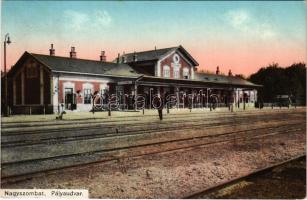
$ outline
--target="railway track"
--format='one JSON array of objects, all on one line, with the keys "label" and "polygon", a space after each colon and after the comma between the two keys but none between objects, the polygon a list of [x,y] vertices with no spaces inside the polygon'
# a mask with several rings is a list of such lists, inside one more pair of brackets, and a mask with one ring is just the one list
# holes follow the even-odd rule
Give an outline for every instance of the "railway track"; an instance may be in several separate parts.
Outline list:
[{"label": "railway track", "polygon": [[258,110],[258,114],[248,112],[239,114],[226,112],[225,115],[217,114],[207,116],[203,113],[195,115],[190,114],[190,120],[183,116],[169,116],[168,120],[149,122],[151,121],[139,122],[136,119],[123,122],[117,121],[113,124],[108,122],[104,122],[97,127],[89,126],[81,130],[77,128],[62,129],[53,131],[47,130],[39,130],[35,132],[28,131],[22,132],[6,132],[2,133],[1,144],[2,163],[1,176],[4,183],[8,181],[20,180],[38,175],[43,175],[57,171],[65,168],[74,167],[81,167],[86,165],[125,158],[142,156],[173,151],[182,151],[221,143],[232,142],[236,143],[257,138],[264,138],[277,135],[286,134],[305,134],[306,130],[305,122],[306,124],[305,110],[293,112],[289,110],[281,110],[279,111],[269,112],[265,115]]},{"label": "railway track", "polygon": [[[34,127],[29,127],[33,129],[31,130],[25,128],[21,128],[16,125],[18,129],[2,128],[1,135],[3,136],[14,135],[18,135],[40,133],[62,132],[65,131],[76,131],[76,127],[79,130],[96,130],[100,129],[113,127],[115,126],[122,127],[134,125],[135,126],[147,125],[152,123],[159,124],[173,123],[182,122],[179,120],[184,120],[184,122],[192,122],[196,120],[205,120],[210,121],[208,120],[217,121],[217,116],[210,116],[187,118],[172,116],[171,118],[160,121],[150,121],[140,122],[135,120],[129,121],[131,120],[125,121],[116,121],[116,123],[111,122],[96,122],[93,124],[87,123],[86,126],[78,127],[75,125],[72,127],[60,127],[58,126],[54,128],[51,125],[51,128],[46,125]],[[218,116],[219,118],[235,117],[232,119],[241,119],[248,116],[258,118],[263,116],[258,116],[254,114],[246,113],[242,114],[238,115],[237,114]],[[281,116],[286,116],[290,117],[294,115],[298,116],[297,115],[305,117],[305,112],[295,113],[289,113],[289,112],[284,115],[279,115],[275,113],[270,113],[266,115],[262,115],[267,117],[276,115]],[[48,129],[44,129],[44,127],[48,127]]]},{"label": "railway track", "polygon": [[54,142],[47,145],[43,143],[39,144],[22,146],[15,146],[2,148],[2,163],[12,162],[20,160],[27,160],[35,158],[58,156],[57,155],[78,153],[99,151],[132,146],[138,144],[148,144],[179,139],[199,138],[205,136],[217,136],[226,132],[236,132],[244,130],[260,130],[264,128],[275,128],[288,126],[289,127],[302,124],[295,120],[293,121],[287,121],[287,123],[273,122],[266,122],[259,124],[255,124],[247,126],[243,124],[235,126],[230,125],[224,126],[209,127],[205,130],[192,130],[188,131],[184,130],[177,130],[157,132],[145,133],[141,134],[123,135],[119,137],[92,138],[85,140],[76,140],[63,142],[59,141]]},{"label": "railway track", "polygon": [[[73,154],[69,154],[52,157],[34,159],[19,161],[6,162],[2,163],[2,177],[4,182],[11,178],[26,177],[43,172],[43,173],[61,169],[74,166],[79,166],[105,161],[115,160],[128,157],[144,156],[146,155],[174,151],[183,150],[205,146],[219,143],[232,142],[240,142],[251,139],[271,136],[281,134],[286,134],[305,133],[305,124],[297,123],[296,125],[292,124],[281,126],[259,128],[256,130],[244,130],[220,133],[221,134],[206,135],[190,138],[185,138],[161,141],[159,142],[153,142],[149,144],[143,143],[115,148],[105,149],[87,152],[82,152]],[[261,130],[261,134],[257,132]]]},{"label": "railway track", "polygon": [[[62,143],[66,141],[81,140],[96,138],[111,137],[117,137],[125,135],[135,135],[139,134],[166,131],[178,129],[179,130],[185,130],[202,128],[203,129],[210,127],[225,126],[235,123],[237,125],[248,124],[252,119],[254,123],[270,119],[271,122],[278,121],[282,122],[289,120],[285,120],[285,116],[263,116],[256,118],[248,118],[244,117],[228,118],[217,121],[216,119],[212,119],[204,121],[203,119],[185,121],[185,123],[179,122],[171,122],[155,124],[148,124],[144,123],[138,124],[131,126],[126,125],[122,125],[119,127],[112,126],[108,126],[98,129],[82,131],[74,129],[67,131],[59,130],[59,131],[50,133],[48,132],[38,133],[40,132],[23,134],[19,133],[18,135],[13,134],[8,134],[2,135],[1,145],[3,149],[4,148],[17,146],[21,146],[39,144],[43,144]],[[297,121],[301,118],[296,118]]]},{"label": "railway track", "polygon": [[[26,121],[22,120],[23,121],[6,121],[2,122],[2,124],[11,125],[9,124],[16,125],[14,124],[24,125],[28,125],[28,124],[40,122],[45,123],[57,123],[57,121],[53,120],[45,120],[41,121],[37,120],[30,120]],[[266,113],[274,111],[275,112],[289,112],[289,109],[277,109],[271,110],[272,109],[267,110],[269,109],[260,110],[256,109],[254,110],[239,110],[232,113]],[[79,122],[95,120],[110,119],[114,118],[112,117],[97,117],[95,118],[90,118],[70,119],[65,119],[65,117],[62,121],[63,123],[68,122]],[[200,112],[196,109],[197,112],[193,111],[191,112],[176,112],[175,114],[171,108],[169,116],[170,115],[182,116],[199,115],[208,114],[208,112]],[[155,117],[158,115],[154,114],[148,114],[144,115],[129,115],[128,117],[130,118],[149,117]],[[227,111],[213,111],[209,113],[211,114],[210,115],[218,114],[216,115],[228,114],[231,112]],[[120,115],[115,117],[119,119],[127,117],[126,115],[120,116]],[[291,110],[295,111],[302,110],[301,108],[298,108],[294,109],[290,109]],[[180,109],[180,111],[182,111],[185,109]],[[138,112],[139,113],[142,111]]]},{"label": "railway track", "polygon": [[276,168],[281,167],[291,162],[298,161],[296,160],[306,159],[306,153],[302,155],[296,156],[296,157],[285,160],[281,162],[270,165],[257,170],[232,179],[207,188],[204,190],[190,194],[182,198],[185,199],[200,199],[213,198],[210,195],[230,186],[238,183],[247,179],[251,177],[254,177],[260,175],[264,173],[267,173],[271,171]]},{"label": "railway track", "polygon": [[[138,121],[138,119],[143,119],[141,120],[147,119],[151,121],[157,118],[157,115],[140,115],[136,116],[129,116],[129,120],[125,120],[123,121],[119,119],[125,119],[128,117],[119,116],[115,118],[118,120],[114,120],[114,118],[107,118],[91,119],[80,121],[82,120],[68,120],[58,121],[52,120],[54,121],[40,122],[2,122],[1,128],[4,130],[3,133],[9,133],[11,129],[14,133],[14,128],[18,127],[19,128],[30,128],[41,127],[39,128],[48,127],[48,132],[49,131],[53,131],[53,129],[49,127],[54,127],[58,130],[58,126],[79,125],[90,125],[88,124],[95,125],[95,124],[102,125],[106,125],[114,123],[122,123],[124,122],[128,124],[134,123]],[[262,111],[241,111],[232,113],[230,112],[219,112],[215,113],[211,112],[210,113],[206,112],[201,113],[197,112],[193,113],[187,113],[165,114],[165,120],[180,119],[184,119],[192,117],[199,116],[199,118],[213,118],[222,116],[225,117],[235,116],[239,115],[244,116],[256,116],[260,113],[264,115],[271,114],[280,114],[284,113],[291,114],[297,114],[298,111],[305,112],[305,110],[298,109],[296,110],[284,110]],[[85,126],[86,129],[90,126]],[[25,131],[19,131],[22,132],[27,132]]]}]

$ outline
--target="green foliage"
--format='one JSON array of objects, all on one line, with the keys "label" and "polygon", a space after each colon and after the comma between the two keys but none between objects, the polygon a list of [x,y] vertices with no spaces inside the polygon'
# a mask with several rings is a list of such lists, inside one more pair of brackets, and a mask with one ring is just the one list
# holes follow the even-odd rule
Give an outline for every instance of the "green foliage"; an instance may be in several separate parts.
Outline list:
[{"label": "green foliage", "polygon": [[306,105],[306,63],[295,63],[288,67],[284,68],[280,67],[277,63],[273,63],[266,67],[261,68],[257,73],[251,75],[249,79],[251,82],[262,85],[264,86],[259,91],[259,97],[265,102],[273,102],[276,95],[290,95],[294,101],[299,104]]}]

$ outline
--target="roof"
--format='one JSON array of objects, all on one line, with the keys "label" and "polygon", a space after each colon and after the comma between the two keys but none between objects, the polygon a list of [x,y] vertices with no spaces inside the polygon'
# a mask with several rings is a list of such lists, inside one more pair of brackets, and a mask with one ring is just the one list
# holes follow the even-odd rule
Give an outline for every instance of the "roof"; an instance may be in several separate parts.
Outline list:
[{"label": "roof", "polygon": [[[15,66],[23,62],[29,56],[30,56],[54,72],[61,72],[74,73],[96,75],[108,76],[130,78],[137,78],[141,76],[144,78],[149,78],[159,80],[163,79],[165,81],[178,81],[198,83],[219,84],[225,84],[237,86],[256,87],[261,87],[261,85],[257,85],[250,82],[244,79],[238,77],[232,76],[228,76],[196,72],[193,80],[181,79],[170,79],[161,77],[149,76],[136,71],[132,67],[127,64],[123,63],[118,63],[106,62],[90,60],[74,58],[55,56],[31,53],[25,52],[21,58],[18,61]],[[170,48],[157,50],[158,54],[162,55],[163,53],[168,52],[177,48],[177,47]],[[17,67],[13,67],[9,72],[9,74],[13,73],[16,68]],[[148,51],[145,55],[149,55]]]},{"label": "roof", "polygon": [[244,88],[253,88],[262,87],[262,85],[260,85],[254,84],[246,80],[239,77],[221,75],[202,73],[195,73],[195,75],[194,79],[177,79],[161,77],[151,76],[146,76],[148,75],[143,76],[141,80],[146,81],[151,80],[166,83],[177,83],[188,84],[193,85],[191,84],[197,85],[201,84],[202,85],[206,85],[212,87],[229,85],[232,86],[238,86]]},{"label": "roof", "polygon": [[25,52],[26,55],[29,55],[47,67],[52,71],[57,72],[61,72],[78,73],[87,74],[102,75],[117,76],[130,78],[135,78],[141,76],[128,65],[123,63],[118,63],[120,64],[110,62],[106,62],[91,60],[82,59],[66,57],[54,56],[39,54]]},{"label": "roof", "polygon": [[120,58],[125,57],[126,62],[128,63],[133,62],[133,56],[136,55],[137,55],[137,61],[144,61],[153,60],[157,60],[164,55],[168,53],[177,49],[177,47],[169,47],[171,48],[166,48],[154,50],[145,51],[132,53],[127,53],[121,56]]},{"label": "roof", "polygon": [[127,53],[121,56],[120,58],[121,60],[124,55],[126,63],[130,63],[134,62],[133,58],[135,54],[137,57],[137,62],[148,61],[158,60],[162,57],[173,51],[177,50],[179,51],[186,56],[193,65],[197,66],[199,65],[195,59],[180,45],[179,46],[167,48],[153,50],[138,52],[131,53]]},{"label": "roof", "polygon": [[206,73],[197,73],[196,71],[195,75],[194,80],[206,82],[212,82],[216,83],[225,84],[237,85],[246,86],[261,87],[261,85],[258,85],[241,78],[240,77],[232,76],[219,75]]}]

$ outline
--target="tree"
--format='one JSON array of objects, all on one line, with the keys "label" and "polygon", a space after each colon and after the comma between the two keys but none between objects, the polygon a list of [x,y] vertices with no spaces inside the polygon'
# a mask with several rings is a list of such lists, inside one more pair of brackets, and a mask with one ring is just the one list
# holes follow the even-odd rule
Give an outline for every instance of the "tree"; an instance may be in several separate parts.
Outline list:
[{"label": "tree", "polygon": [[300,104],[304,104],[305,106],[306,100],[306,67],[305,63],[294,63],[289,67],[285,69],[285,72],[288,77],[289,81],[288,83],[289,85],[289,92],[295,99],[296,102]]},{"label": "tree", "polygon": [[304,105],[306,104],[306,67],[305,63],[295,63],[288,67],[284,68],[280,67],[277,63],[273,63],[268,66],[262,68],[256,73],[251,75],[249,78],[250,81],[257,84],[263,85],[263,88],[260,89],[258,93],[264,102],[273,102],[276,95],[288,95],[293,97],[297,103]]}]

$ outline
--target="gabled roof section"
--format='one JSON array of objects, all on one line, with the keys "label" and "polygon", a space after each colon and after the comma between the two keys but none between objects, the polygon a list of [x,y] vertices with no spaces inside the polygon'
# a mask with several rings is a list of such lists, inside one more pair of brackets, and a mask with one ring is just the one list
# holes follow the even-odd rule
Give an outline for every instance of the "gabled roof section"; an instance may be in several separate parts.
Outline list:
[{"label": "gabled roof section", "polygon": [[8,76],[10,76],[14,74],[19,68],[20,66],[26,62],[29,58],[33,58],[33,56],[31,56],[31,54],[26,51],[22,54],[22,55],[18,60],[15,65],[11,66],[13,67],[8,71]]},{"label": "gabled roof section", "polygon": [[158,60],[169,53],[170,53],[176,50],[180,51],[194,66],[198,66],[199,65],[197,61],[180,45],[176,47],[174,47],[166,48],[153,50],[138,52],[132,53],[128,53],[121,56],[120,58],[121,60],[124,55],[127,64],[128,63],[132,63],[134,62],[133,58],[135,54],[137,57],[137,62],[150,61]]},{"label": "gabled roof section", "polygon": [[178,47],[169,47],[171,48],[167,48],[152,50],[139,52],[131,53],[127,53],[121,56],[120,59],[122,59],[122,57],[126,57],[125,58],[126,63],[130,63],[134,62],[133,60],[133,56],[136,55],[137,57],[137,61],[139,62],[146,61],[150,61],[157,60],[164,55],[165,55],[170,52],[175,50]]},{"label": "gabled roof section", "polygon": [[58,72],[77,73],[84,74],[103,75],[124,77],[131,78],[135,78],[141,76],[136,71],[132,69],[129,65],[121,63],[117,64],[118,63],[106,62],[98,61],[66,57],[54,56],[39,54],[25,52],[24,54],[16,64],[23,62],[24,58],[29,56],[31,57],[54,72]]}]

